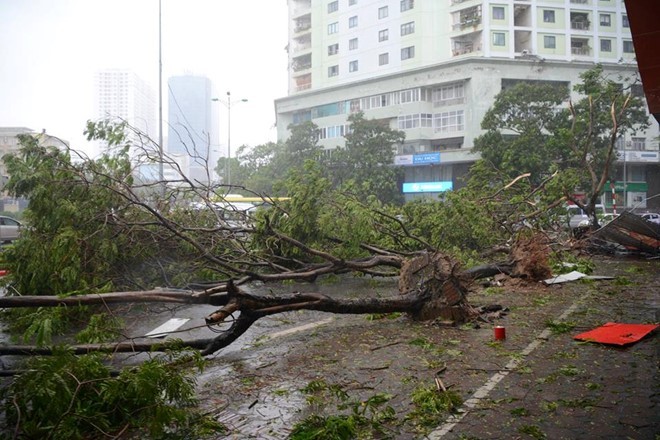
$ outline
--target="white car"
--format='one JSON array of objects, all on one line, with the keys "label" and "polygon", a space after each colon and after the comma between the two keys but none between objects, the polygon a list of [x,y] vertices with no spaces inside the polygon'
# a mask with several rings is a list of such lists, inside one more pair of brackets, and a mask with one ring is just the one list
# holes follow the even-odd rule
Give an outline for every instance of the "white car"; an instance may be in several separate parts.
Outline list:
[{"label": "white car", "polygon": [[10,242],[14,240],[18,239],[20,233],[21,223],[14,219],[10,217],[4,216],[0,216],[0,243]]},{"label": "white car", "polygon": [[652,223],[660,224],[660,214],[654,213],[643,213],[645,214],[641,214],[641,217]]}]

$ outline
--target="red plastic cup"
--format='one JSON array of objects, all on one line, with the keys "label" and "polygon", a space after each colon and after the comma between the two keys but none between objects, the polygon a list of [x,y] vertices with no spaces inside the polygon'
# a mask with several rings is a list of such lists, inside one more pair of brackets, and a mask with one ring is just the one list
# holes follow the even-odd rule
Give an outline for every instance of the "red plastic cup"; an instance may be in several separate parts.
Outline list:
[{"label": "red plastic cup", "polygon": [[499,341],[507,339],[506,338],[506,330],[504,326],[495,326],[494,329],[494,339]]}]

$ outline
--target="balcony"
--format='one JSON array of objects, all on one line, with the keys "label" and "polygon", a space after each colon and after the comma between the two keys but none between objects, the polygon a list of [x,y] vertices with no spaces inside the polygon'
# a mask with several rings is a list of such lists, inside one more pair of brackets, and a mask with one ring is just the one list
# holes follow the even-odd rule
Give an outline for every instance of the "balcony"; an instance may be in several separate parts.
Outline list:
[{"label": "balcony", "polygon": [[583,56],[590,56],[591,54],[591,48],[587,46],[583,46],[581,47],[571,47],[571,53],[572,55]]},{"label": "balcony", "polygon": [[455,31],[458,30],[462,30],[468,27],[475,27],[481,24],[481,18],[480,16],[478,17],[470,18],[460,22],[453,25],[452,29]]},{"label": "balcony", "polygon": [[299,72],[310,69],[312,66],[312,58],[310,53],[306,55],[300,56],[293,59],[292,64],[292,70],[295,72]]},{"label": "balcony", "polygon": [[294,78],[295,84],[295,91],[298,92],[306,90],[311,89],[312,85],[312,81],[311,74],[305,74]]},{"label": "balcony", "polygon": [[588,21],[571,21],[571,29],[578,30],[589,30],[590,28],[590,22]]},{"label": "balcony", "polygon": [[294,27],[294,31],[295,33],[299,33],[307,31],[311,29],[311,21],[310,23],[298,24]]},{"label": "balcony", "polygon": [[475,52],[481,51],[482,49],[480,44],[469,41],[465,42],[466,41],[455,41],[453,45],[452,56],[459,56]]}]

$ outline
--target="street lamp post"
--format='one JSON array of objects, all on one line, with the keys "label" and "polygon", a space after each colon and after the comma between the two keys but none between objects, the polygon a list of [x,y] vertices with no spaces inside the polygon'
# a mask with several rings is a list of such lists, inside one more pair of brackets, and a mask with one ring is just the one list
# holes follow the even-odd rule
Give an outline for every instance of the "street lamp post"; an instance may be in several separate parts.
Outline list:
[{"label": "street lamp post", "polygon": [[[218,98],[213,98],[212,101],[219,102],[223,104],[227,107],[228,114],[227,121],[227,157],[225,167],[225,171],[226,183],[230,188],[231,184],[231,172],[230,168],[231,156],[231,107],[232,103],[231,98],[231,91],[226,91],[227,97],[226,101],[222,100]],[[247,102],[247,99],[241,99],[233,102]]]}]

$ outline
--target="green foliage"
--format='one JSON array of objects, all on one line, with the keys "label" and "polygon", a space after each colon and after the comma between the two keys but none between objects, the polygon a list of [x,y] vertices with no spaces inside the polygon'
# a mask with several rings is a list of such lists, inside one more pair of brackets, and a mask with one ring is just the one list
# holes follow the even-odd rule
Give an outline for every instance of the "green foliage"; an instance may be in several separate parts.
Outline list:
[{"label": "green foliage", "polygon": [[422,200],[416,200],[403,206],[403,214],[406,219],[405,226],[412,235],[424,238],[432,247],[460,257],[465,263],[478,258],[478,252],[503,241],[511,235],[501,225],[506,223],[507,213],[498,212],[497,204],[483,198],[484,192],[479,193],[469,189],[465,188],[460,190],[447,193],[443,200],[434,201]]},{"label": "green foliage", "polygon": [[[581,81],[573,88],[580,98],[566,106],[561,104],[568,98],[568,90],[543,83],[519,83],[502,91],[484,118],[482,126],[487,132],[475,140],[475,149],[482,157],[471,169],[472,186],[500,188],[524,173],[532,174],[525,180],[534,188],[543,183],[542,191],[534,196],[535,209],[542,209],[562,197],[568,198],[585,209],[593,221],[597,222],[595,208],[605,183],[611,178],[616,156],[615,143],[622,135],[645,129],[649,122],[643,103],[630,93],[631,85],[637,78],[608,78],[601,65],[597,65],[581,74]],[[581,191],[587,195],[579,200],[573,195]],[[616,125],[611,118],[616,117]]]},{"label": "green foliage", "polygon": [[[293,440],[324,439],[351,440],[357,438],[373,438],[374,434],[385,434],[387,430],[384,424],[396,420],[394,408],[385,405],[393,396],[386,394],[378,393],[365,400],[353,399],[339,386],[335,384],[328,384],[322,380],[313,380],[301,391],[308,395],[308,402],[317,406],[314,413],[295,424],[289,438]],[[319,415],[319,408],[325,406],[329,401],[336,402],[337,410],[345,413],[323,416]]]},{"label": "green foliage", "polygon": [[364,118],[364,114],[360,112],[350,115],[348,119],[352,130],[345,136],[346,141],[345,148],[336,149],[326,163],[335,188],[340,188],[344,187],[355,188],[355,192],[364,201],[370,196],[375,196],[380,202],[389,204],[402,202],[398,186],[401,170],[397,167],[392,167],[394,156],[394,145],[404,143],[405,135],[402,131],[392,130],[387,124],[377,120],[368,120]]},{"label": "green foliage", "polygon": [[382,313],[370,314],[366,315],[366,319],[370,321],[380,320],[385,319],[392,319],[390,320],[396,319],[402,316],[402,313],[396,312],[392,313]]},{"label": "green foliage", "polygon": [[[11,282],[14,290],[22,294],[53,295],[65,293],[98,291],[101,286],[109,287],[107,283],[120,256],[123,240],[108,226],[107,217],[112,208],[119,205],[121,198],[110,189],[88,184],[83,178],[88,173],[87,166],[108,176],[112,175],[122,180],[130,179],[130,168],[127,158],[105,158],[93,163],[73,165],[68,154],[51,147],[41,147],[36,137],[20,136],[21,147],[17,155],[8,155],[4,158],[10,178],[5,188],[12,196],[29,198],[29,205],[24,214],[28,227],[23,229],[21,237],[3,255],[3,262],[12,274]],[[108,177],[98,177],[101,185],[108,184]]]},{"label": "green foliage", "polygon": [[453,391],[442,391],[433,386],[426,387],[422,385],[413,391],[411,399],[416,408],[406,417],[419,426],[422,431],[436,426],[449,414],[456,411],[462,403],[462,399],[460,395]]},{"label": "green foliage", "polygon": [[593,261],[584,257],[579,257],[569,253],[554,253],[550,255],[550,264],[553,274],[560,274],[569,273],[573,271],[578,271],[587,275],[593,273],[595,266]]},{"label": "green foliage", "polygon": [[113,315],[110,315],[106,313],[99,313],[91,316],[86,328],[76,334],[76,340],[80,343],[100,343],[117,340],[121,333],[120,331],[123,327],[123,323],[121,319]]},{"label": "green foliage", "polygon": [[548,320],[545,324],[551,331],[552,333],[557,335],[567,333],[573,330],[577,325],[573,322],[560,321]]},{"label": "green foliage", "polygon": [[[475,151],[481,153],[482,160],[494,168],[505,172],[504,180],[510,180],[528,171],[532,174],[531,181],[537,185],[552,168],[547,165],[557,157],[557,145],[553,144],[551,134],[562,121],[562,113],[559,106],[568,96],[568,89],[546,84],[533,84],[521,82],[502,91],[496,96],[494,104],[487,112],[482,122],[482,127],[487,132],[475,139]],[[559,151],[560,155],[565,155],[566,151]],[[506,135],[502,133],[512,133],[515,135]]]},{"label": "green foliage", "polygon": [[[322,149],[317,145],[318,135],[318,127],[310,121],[299,124],[289,126],[290,136],[286,142],[270,143],[259,145],[249,150],[244,146],[237,151],[236,169],[233,162],[231,171],[232,179],[232,184],[245,186],[255,192],[271,196],[284,195],[279,190],[284,179],[293,171],[302,169],[307,160],[318,161]],[[224,175],[224,160],[220,160],[216,169],[219,175]]]},{"label": "green foliage", "polygon": [[181,365],[194,361],[200,367],[202,359],[196,354],[185,352],[170,352],[164,357],[153,358],[134,368],[125,369],[114,379],[99,355],[74,356],[68,349],[59,347],[54,356],[31,359],[25,372],[16,378],[14,382],[2,391],[1,397],[7,419],[6,428],[24,438],[80,439],[129,434],[151,438],[180,438],[186,437],[202,438],[225,428],[194,411],[194,380],[181,371]]},{"label": "green foliage", "polygon": [[530,436],[535,439],[540,440],[544,439],[547,437],[538,426],[534,425],[522,425],[518,430],[519,433],[526,434]]}]

